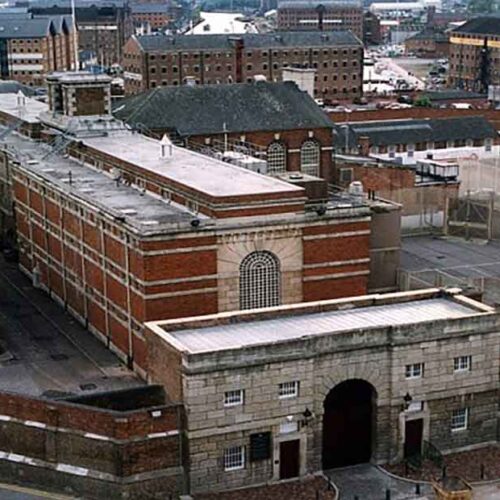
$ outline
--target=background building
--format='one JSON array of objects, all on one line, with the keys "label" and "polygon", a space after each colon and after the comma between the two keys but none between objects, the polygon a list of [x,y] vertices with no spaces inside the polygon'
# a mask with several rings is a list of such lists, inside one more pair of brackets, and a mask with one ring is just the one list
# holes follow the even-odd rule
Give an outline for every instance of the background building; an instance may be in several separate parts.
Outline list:
[{"label": "background building", "polygon": [[432,29],[426,29],[416,34],[411,36],[404,41],[405,53],[408,54],[413,54],[419,57],[442,58],[447,58],[449,54],[449,39],[446,33]]},{"label": "background building", "polygon": [[[91,51],[100,65],[107,66],[121,62],[123,45],[133,32],[133,25],[130,15],[130,9],[126,1],[120,0],[103,1],[97,4],[91,1],[83,0],[76,3],[76,20],[79,33],[79,51]],[[41,17],[63,15],[67,16],[71,15],[71,4],[69,0],[39,0],[30,4],[29,11],[36,17]]]},{"label": "background building", "polygon": [[251,83],[256,76],[262,75],[269,81],[281,81],[283,67],[296,65],[316,69],[315,95],[326,100],[352,99],[362,95],[363,53],[362,42],[348,31],[334,32],[290,32],[262,34],[169,36],[159,35],[131,37],[125,45],[123,62],[126,93],[132,94],[163,85],[182,85],[191,79],[196,83],[204,84],[221,83]]},{"label": "background building", "polygon": [[12,18],[8,15],[4,16],[0,14],[0,78],[5,79],[11,79],[30,86],[42,86],[46,75],[50,72],[71,70],[75,67],[74,32],[72,20],[68,17],[58,16],[42,18],[33,18],[29,15]]},{"label": "background building", "polygon": [[458,88],[477,91],[486,93],[489,85],[500,85],[500,17],[488,17],[482,16],[472,19],[450,33],[449,76],[449,86]]},{"label": "background building", "polygon": [[278,2],[277,17],[277,29],[281,31],[296,31],[305,30],[312,31],[317,30],[321,31],[350,30],[361,40],[363,39],[363,9],[361,3],[357,0],[282,0]]},{"label": "background building", "polygon": [[171,19],[171,6],[166,3],[137,3],[130,6],[132,20],[135,26],[147,25],[151,30],[155,31],[165,27]]},{"label": "background building", "polygon": [[115,116],[137,129],[146,131],[160,139],[166,132],[171,139],[192,148],[215,154],[235,149],[266,162],[260,173],[278,175],[290,171],[300,172],[329,180],[333,179],[332,164],[332,145],[334,124],[307,94],[303,92],[292,82],[275,83],[265,82],[255,82],[249,84],[191,85],[160,87],[120,101],[114,112]]}]

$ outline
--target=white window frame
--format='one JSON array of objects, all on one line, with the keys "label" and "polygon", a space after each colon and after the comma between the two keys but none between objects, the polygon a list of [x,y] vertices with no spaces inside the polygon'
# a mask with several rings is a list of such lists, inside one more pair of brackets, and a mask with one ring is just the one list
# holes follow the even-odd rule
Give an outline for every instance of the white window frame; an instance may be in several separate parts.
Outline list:
[{"label": "white window frame", "polygon": [[273,253],[266,251],[256,251],[247,255],[240,264],[240,309],[245,310],[251,309],[278,306],[281,302],[281,280],[280,261]]},{"label": "white window frame", "polygon": [[454,372],[464,372],[471,371],[472,362],[472,358],[469,354],[465,356],[459,356],[454,358]]},{"label": "white window frame", "polygon": [[287,154],[285,145],[280,142],[275,141],[270,144],[267,149],[267,174],[278,174],[286,172],[286,166]]},{"label": "white window frame", "polygon": [[397,151],[396,145],[389,145],[388,148],[388,155],[390,158],[394,158],[396,154],[396,149]]},{"label": "white window frame", "polygon": [[415,379],[422,378],[424,374],[424,363],[413,363],[405,366],[405,378],[408,379]]},{"label": "white window frame", "polygon": [[240,406],[244,404],[244,389],[238,389],[234,390],[225,391],[224,396],[224,407]]},{"label": "white window frame", "polygon": [[484,142],[485,151],[489,151],[488,152],[492,151],[493,141],[494,140],[490,138],[486,138]]},{"label": "white window frame", "polygon": [[224,471],[228,472],[229,471],[240,470],[245,468],[245,446],[237,445],[224,449],[223,462]]},{"label": "white window frame", "polygon": [[469,408],[460,408],[452,411],[451,420],[451,431],[456,432],[463,431],[468,429],[469,421]]},{"label": "white window frame", "polygon": [[318,177],[320,175],[321,149],[319,143],[314,140],[309,139],[311,140],[307,140],[302,144],[300,152],[301,160],[301,172],[305,174],[314,176]]},{"label": "white window frame", "polygon": [[279,384],[278,389],[278,393],[279,399],[287,399],[294,398],[298,397],[299,393],[299,381],[296,380],[284,382]]},{"label": "white window frame", "polygon": [[[354,177],[353,172],[353,168],[345,168],[345,167],[339,169],[339,179],[341,183],[350,183],[352,182]],[[349,172],[349,178],[347,179],[344,178],[345,173]]]}]

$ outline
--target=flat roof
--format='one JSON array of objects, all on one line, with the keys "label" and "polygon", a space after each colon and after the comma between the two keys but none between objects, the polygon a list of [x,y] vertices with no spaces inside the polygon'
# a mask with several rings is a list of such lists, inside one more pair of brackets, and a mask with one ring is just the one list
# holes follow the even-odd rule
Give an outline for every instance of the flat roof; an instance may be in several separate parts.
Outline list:
[{"label": "flat roof", "polygon": [[102,137],[82,138],[82,142],[90,147],[169,179],[173,181],[214,197],[224,197],[265,194],[294,193],[304,192],[303,188],[297,187],[283,181],[247,170],[184,148],[172,146],[172,153],[170,157],[167,149],[166,158],[161,158],[161,150],[160,141],[135,133],[126,131]]},{"label": "flat roof", "polygon": [[19,106],[17,93],[6,93],[1,95],[0,102],[0,112],[5,113],[29,123],[39,123],[39,116],[41,112],[46,112],[50,109],[47,104],[28,97],[24,97],[25,101],[25,106]]},{"label": "flat roof", "polygon": [[[435,293],[423,299],[407,301],[396,300],[388,304],[357,307],[350,305],[348,301],[324,301],[331,304],[344,302],[345,310],[316,311],[293,314],[293,308],[288,315],[285,310],[286,306],[282,306],[284,315],[270,319],[252,320],[245,321],[244,312],[241,317],[231,318],[237,320],[211,326],[182,329],[182,321],[177,322],[172,330],[168,330],[170,322],[151,324],[159,326],[154,330],[168,342],[172,342],[177,349],[193,354],[213,352],[291,341],[313,336],[346,332],[361,329],[415,324],[428,321],[463,318],[483,314],[488,311],[487,307],[482,311],[465,302],[461,303],[448,296],[439,296]],[[352,304],[368,298],[366,297],[352,298]],[[301,307],[307,307],[306,303]]]},{"label": "flat roof", "polygon": [[10,147],[17,151],[23,167],[32,172],[66,192],[85,201],[97,209],[103,209],[112,217],[123,217],[126,223],[143,233],[160,231],[165,225],[189,224],[194,218],[203,219],[207,217],[202,214],[194,214],[182,205],[172,202],[168,202],[141,190],[138,186],[129,186],[122,183],[117,184],[110,176],[99,170],[90,167],[74,160],[55,153],[51,154],[52,148],[45,144],[36,142],[16,133],[12,133],[2,140]]}]

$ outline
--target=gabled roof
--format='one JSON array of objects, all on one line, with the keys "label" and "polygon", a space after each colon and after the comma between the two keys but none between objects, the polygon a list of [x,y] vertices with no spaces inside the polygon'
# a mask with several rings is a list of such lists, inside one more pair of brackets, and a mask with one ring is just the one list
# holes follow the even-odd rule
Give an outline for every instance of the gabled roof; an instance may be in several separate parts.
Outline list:
[{"label": "gabled roof", "polygon": [[411,40],[432,40],[440,42],[444,42],[448,40],[448,36],[444,32],[436,30],[429,29],[425,29],[413,35],[406,39],[406,41]]},{"label": "gabled roof", "polygon": [[475,18],[468,21],[464,24],[454,30],[453,29],[453,33],[466,33],[484,35],[500,35],[500,16],[483,16]]},{"label": "gabled roof", "polygon": [[168,13],[171,9],[170,4],[160,4],[154,3],[156,4],[132,4],[130,8],[133,14],[150,13]]},{"label": "gabled roof", "polygon": [[[360,137],[369,137],[371,145],[380,146],[385,146],[401,144],[413,144],[425,142],[436,142],[456,140],[496,138],[498,134],[495,128],[483,116],[473,116],[469,117],[436,119],[379,121],[369,122],[357,122],[349,124],[349,144],[358,144]],[[343,147],[345,143],[345,126],[340,125],[336,129],[337,134],[335,142],[338,147]]]},{"label": "gabled roof", "polygon": [[283,0],[278,2],[278,9],[315,9],[323,5],[326,9],[342,7],[343,8],[347,7],[354,8],[361,8],[363,3],[359,0]]},{"label": "gabled roof", "polygon": [[333,128],[334,124],[316,104],[310,96],[303,92],[292,82],[275,83],[258,82],[249,84],[232,84],[158,87],[142,94],[131,97],[120,102],[114,111],[114,116],[132,125],[142,125],[152,130],[174,130],[182,136],[213,134],[226,132],[274,131],[324,127]]},{"label": "gabled roof", "polygon": [[25,96],[32,97],[35,93],[35,88],[25,85],[13,80],[0,80],[0,94],[16,94],[21,90]]},{"label": "gabled roof", "polygon": [[285,32],[250,34],[213,34],[191,35],[164,35],[160,34],[140,36],[135,37],[139,46],[145,51],[215,49],[228,49],[233,47],[235,42],[241,40],[246,48],[313,47],[350,46],[362,46],[362,42],[350,31],[339,30],[328,32]]},{"label": "gabled roof", "polygon": [[41,38],[47,36],[51,30],[56,30],[52,20],[48,18],[27,19],[17,18],[8,18],[0,17],[0,38]]}]

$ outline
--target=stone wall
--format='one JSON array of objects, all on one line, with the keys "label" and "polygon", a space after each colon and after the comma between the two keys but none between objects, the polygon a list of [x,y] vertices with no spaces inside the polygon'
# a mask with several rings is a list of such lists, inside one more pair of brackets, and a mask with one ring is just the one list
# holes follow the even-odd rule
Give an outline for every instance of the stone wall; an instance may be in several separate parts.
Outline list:
[{"label": "stone wall", "polygon": [[[431,441],[445,452],[496,440],[497,410],[499,373],[500,321],[496,314],[469,318],[416,323],[412,325],[354,331],[245,348],[226,352],[191,354],[183,362],[183,394],[188,413],[187,429],[190,446],[190,478],[192,492],[216,489],[234,488],[279,479],[279,442],[294,439],[300,440],[300,474],[312,473],[321,469],[324,402],[329,392],[343,381],[357,379],[369,382],[375,391],[372,461],[378,463],[399,461],[403,457],[406,420],[423,419],[423,439]],[[249,456],[250,436],[258,432],[271,432],[273,441],[271,458],[251,463]],[[224,472],[223,461],[224,449],[233,446],[245,446],[245,468]],[[469,407],[470,417],[467,429],[451,432],[452,410]],[[299,393],[297,397],[281,399],[277,396],[279,383],[299,381]],[[224,392],[238,389],[244,390],[244,405],[224,407]],[[471,355],[472,363],[471,370],[460,372],[454,371],[454,357]],[[424,362],[424,376],[413,379],[406,378],[406,365]],[[412,405],[406,409],[404,397],[410,393]],[[313,416],[308,419],[303,415],[307,408]]]}]

